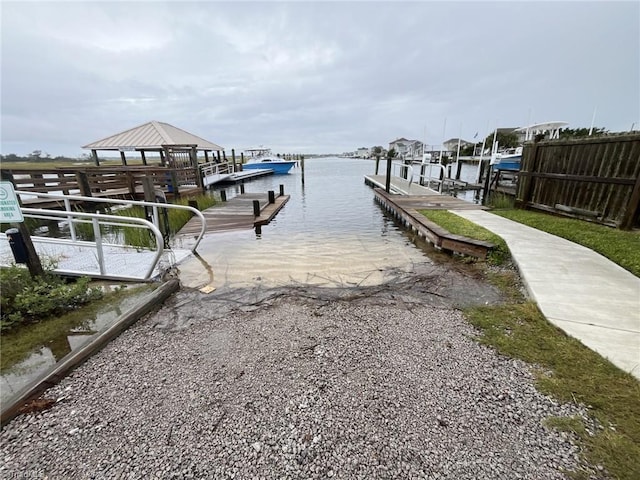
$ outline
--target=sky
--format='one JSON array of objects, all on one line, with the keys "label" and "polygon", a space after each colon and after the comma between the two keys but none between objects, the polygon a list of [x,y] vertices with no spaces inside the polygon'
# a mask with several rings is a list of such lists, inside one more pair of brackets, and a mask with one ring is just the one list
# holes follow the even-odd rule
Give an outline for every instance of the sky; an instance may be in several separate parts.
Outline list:
[{"label": "sky", "polygon": [[518,127],[545,121],[567,121],[572,128],[598,126],[614,132],[640,128],[640,2],[602,2],[370,1],[223,2],[209,1],[14,2],[1,0],[1,153],[24,155],[38,149],[51,155],[81,156],[83,145],[154,120],[171,124],[236,152],[263,144],[278,153],[339,153],[388,143],[400,137],[421,140],[432,146],[455,136],[473,142],[499,127]]}]

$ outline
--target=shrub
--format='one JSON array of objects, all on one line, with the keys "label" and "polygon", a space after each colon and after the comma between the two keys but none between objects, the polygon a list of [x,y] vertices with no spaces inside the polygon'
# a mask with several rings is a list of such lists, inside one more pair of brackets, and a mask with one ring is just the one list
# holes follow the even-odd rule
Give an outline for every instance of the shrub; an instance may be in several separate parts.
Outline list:
[{"label": "shrub", "polygon": [[48,270],[40,277],[32,278],[26,269],[18,266],[12,266],[7,268],[0,268],[0,286],[2,293],[0,300],[1,313],[0,318],[0,330],[5,331],[25,323],[36,322],[72,309],[102,297],[102,290],[98,287],[89,287],[89,278],[84,277],[68,283],[63,279]]}]

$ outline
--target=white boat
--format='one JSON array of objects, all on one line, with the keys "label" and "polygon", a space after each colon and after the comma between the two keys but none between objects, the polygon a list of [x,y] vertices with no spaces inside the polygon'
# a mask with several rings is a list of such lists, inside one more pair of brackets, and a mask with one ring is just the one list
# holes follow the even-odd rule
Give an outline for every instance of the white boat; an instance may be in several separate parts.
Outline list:
[{"label": "white boat", "polygon": [[289,171],[296,163],[295,161],[288,161],[272,154],[269,148],[259,147],[261,148],[247,149],[246,152],[246,163],[243,164],[243,169],[272,169],[274,174],[287,174]]},{"label": "white boat", "polygon": [[522,156],[522,147],[518,147],[509,149],[502,152],[494,152],[492,155],[490,164],[495,169],[502,170],[517,171],[519,170]]},{"label": "white boat", "polygon": [[[519,146],[515,148],[510,148],[499,152],[497,141],[491,156],[491,166],[496,170],[515,171],[519,171],[522,157],[523,146]],[[525,136],[524,141],[531,141],[538,135],[542,135],[547,137],[552,140],[559,138],[560,130],[568,125],[568,122],[558,121],[549,122],[534,124],[514,130],[517,132],[524,132]]]}]

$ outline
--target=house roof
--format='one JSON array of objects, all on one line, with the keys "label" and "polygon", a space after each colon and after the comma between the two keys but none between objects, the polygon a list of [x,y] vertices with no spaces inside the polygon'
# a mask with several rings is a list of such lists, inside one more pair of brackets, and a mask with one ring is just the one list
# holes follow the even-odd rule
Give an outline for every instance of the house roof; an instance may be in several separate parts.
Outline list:
[{"label": "house roof", "polygon": [[449,144],[453,143],[457,144],[459,140],[461,144],[462,145],[473,145],[473,142],[470,142],[463,139],[455,138],[451,138],[442,143],[445,144]]},{"label": "house roof", "polygon": [[223,147],[164,122],[151,121],[147,123],[96,141],[83,146],[82,148],[97,150],[111,150],[132,149],[147,150],[160,149],[165,146],[195,146],[199,150],[223,150]]}]

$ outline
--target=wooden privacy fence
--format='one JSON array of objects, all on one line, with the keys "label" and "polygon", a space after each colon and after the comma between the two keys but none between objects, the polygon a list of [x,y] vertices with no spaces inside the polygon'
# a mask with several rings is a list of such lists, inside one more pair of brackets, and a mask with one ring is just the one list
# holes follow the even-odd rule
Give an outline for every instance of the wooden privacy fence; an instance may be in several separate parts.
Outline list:
[{"label": "wooden privacy fence", "polygon": [[631,134],[564,140],[543,141],[525,145],[518,179],[516,207],[536,209],[588,220],[625,229],[640,226],[640,134]]}]

